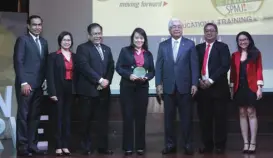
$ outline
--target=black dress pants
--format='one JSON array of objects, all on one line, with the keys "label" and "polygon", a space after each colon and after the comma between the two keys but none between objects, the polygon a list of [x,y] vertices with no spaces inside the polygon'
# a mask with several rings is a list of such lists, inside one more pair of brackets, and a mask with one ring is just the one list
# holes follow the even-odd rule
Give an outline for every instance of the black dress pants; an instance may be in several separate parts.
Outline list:
[{"label": "black dress pants", "polygon": [[145,148],[145,131],[146,119],[148,100],[148,87],[136,86],[121,86],[120,89],[120,97],[121,105],[123,120],[123,150],[128,151],[133,151],[134,149],[139,150],[144,150]]},{"label": "black dress pants", "polygon": [[71,129],[71,107],[73,103],[74,99],[74,97],[72,93],[72,81],[70,80],[66,80],[63,82],[63,86],[62,93],[57,95],[58,101],[53,105],[54,113],[54,127],[56,131],[55,135],[56,143],[56,149],[67,148],[68,148],[68,143]]}]

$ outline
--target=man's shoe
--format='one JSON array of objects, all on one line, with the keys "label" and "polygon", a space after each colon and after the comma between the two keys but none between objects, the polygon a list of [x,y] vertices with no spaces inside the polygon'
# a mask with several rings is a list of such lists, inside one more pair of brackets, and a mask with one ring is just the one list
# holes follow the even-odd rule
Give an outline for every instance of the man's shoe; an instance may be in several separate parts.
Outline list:
[{"label": "man's shoe", "polygon": [[124,154],[124,156],[129,156],[133,155],[133,152],[131,151],[125,151]]},{"label": "man's shoe", "polygon": [[99,149],[96,151],[100,154],[107,155],[112,155],[113,153],[113,151],[109,149]]},{"label": "man's shoe", "polygon": [[137,155],[141,156],[144,155],[144,150],[137,150],[136,154],[137,152]]},{"label": "man's shoe", "polygon": [[163,156],[164,155],[177,153],[176,152],[176,147],[165,147],[162,151]]},{"label": "man's shoe", "polygon": [[208,154],[213,153],[213,149],[209,148],[205,148],[207,147],[203,148],[200,148],[199,151],[200,154]]},{"label": "man's shoe", "polygon": [[27,151],[18,151],[17,154],[17,156],[27,157],[31,157],[32,155],[32,153]]},{"label": "man's shoe", "polygon": [[187,155],[193,155],[194,153],[193,148],[189,146],[185,147],[184,148],[184,154]]},{"label": "man's shoe", "polygon": [[40,150],[37,148],[33,149],[35,148],[30,148],[29,151],[31,153],[34,155],[46,155],[47,153],[47,151]]},{"label": "man's shoe", "polygon": [[216,154],[224,154],[225,153],[225,149],[219,148],[218,148],[215,150]]},{"label": "man's shoe", "polygon": [[84,150],[82,154],[85,155],[91,155],[93,153],[91,151],[87,150],[85,150],[85,152]]}]

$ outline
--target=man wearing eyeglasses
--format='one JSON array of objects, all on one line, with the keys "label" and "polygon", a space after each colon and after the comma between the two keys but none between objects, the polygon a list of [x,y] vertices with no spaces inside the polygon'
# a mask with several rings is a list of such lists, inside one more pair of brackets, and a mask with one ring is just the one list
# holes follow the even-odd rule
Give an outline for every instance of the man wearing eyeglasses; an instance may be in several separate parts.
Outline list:
[{"label": "man wearing eyeglasses", "polygon": [[181,132],[183,140],[182,144],[183,144],[184,153],[187,155],[193,155],[194,153],[192,142],[192,104],[193,98],[197,91],[199,70],[198,61],[199,61],[194,42],[191,40],[183,36],[183,26],[181,21],[176,18],[172,18],[169,22],[168,27],[171,37],[165,41],[161,42],[159,46],[156,64],[155,80],[156,84],[156,89],[159,100],[164,99],[164,126],[165,138],[164,149],[162,150],[162,154],[173,154],[177,152],[178,147],[178,143],[174,127],[174,123],[176,119],[176,112],[178,109],[180,122]]},{"label": "man wearing eyeglasses", "polygon": [[103,29],[102,26],[97,23],[92,23],[87,27],[88,37],[88,41],[82,44],[77,47],[76,56],[76,64],[77,77],[76,92],[79,96],[79,104],[81,108],[82,124],[81,129],[82,133],[82,140],[81,144],[85,155],[90,155],[95,148],[93,144],[93,139],[91,142],[90,133],[90,118],[94,118],[96,121],[96,128],[92,128],[96,130],[96,135],[98,139],[96,149],[99,154],[104,154],[108,155],[114,153],[108,149],[108,122],[110,99],[110,85],[113,77],[114,71],[114,63],[111,50],[108,46],[102,44],[102,33]]},{"label": "man wearing eyeglasses", "polygon": [[199,57],[200,74],[199,79],[199,89],[196,97],[198,104],[198,113],[200,121],[202,140],[204,147],[200,149],[199,153],[211,153],[215,148],[215,152],[220,154],[224,153],[226,145],[227,135],[227,103],[230,97],[229,86],[227,76],[230,66],[230,52],[228,46],[224,43],[217,41],[218,29],[216,24],[212,23],[207,23],[204,27],[204,34],[205,42],[197,45],[196,47]]}]

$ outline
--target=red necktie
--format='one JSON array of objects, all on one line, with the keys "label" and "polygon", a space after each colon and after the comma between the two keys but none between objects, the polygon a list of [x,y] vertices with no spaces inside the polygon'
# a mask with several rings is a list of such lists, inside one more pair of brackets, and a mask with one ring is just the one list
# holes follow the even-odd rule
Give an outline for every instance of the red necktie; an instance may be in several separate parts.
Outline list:
[{"label": "red necktie", "polygon": [[205,51],[203,62],[202,71],[202,75],[206,75],[206,68],[208,57],[210,46],[210,45],[209,43]]}]

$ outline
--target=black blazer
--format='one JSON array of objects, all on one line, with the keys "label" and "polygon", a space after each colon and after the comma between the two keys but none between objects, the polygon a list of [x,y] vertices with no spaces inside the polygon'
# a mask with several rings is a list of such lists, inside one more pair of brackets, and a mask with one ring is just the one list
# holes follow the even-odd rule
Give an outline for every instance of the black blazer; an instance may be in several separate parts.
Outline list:
[{"label": "black blazer", "polygon": [[48,44],[46,40],[42,37],[40,35],[39,39],[41,44],[41,54],[40,56],[39,50],[34,40],[30,34],[26,34],[17,38],[14,48],[14,52],[13,59],[15,74],[16,75],[15,80],[15,84],[17,87],[26,82],[33,88],[40,88],[43,83],[45,79],[47,57],[48,55]]},{"label": "black blazer", "polygon": [[[60,53],[61,54],[57,54],[57,52],[54,52],[49,54],[47,65],[47,71],[46,75],[47,83],[47,87],[48,95],[51,96],[58,96],[63,93],[64,88],[63,87],[63,83],[65,79],[65,75],[66,71],[65,69],[64,56]],[[73,52],[71,57],[73,62],[73,70],[72,87],[72,93],[75,94],[75,86],[76,78],[77,74],[76,74],[74,61],[75,57],[75,55]]]},{"label": "black blazer", "polygon": [[[211,49],[211,50],[208,63],[209,77],[210,78],[214,81],[214,83],[210,88],[212,95],[219,96],[228,96],[229,94],[229,87],[228,83],[227,74],[230,68],[230,52],[227,44],[217,41],[215,41]],[[202,70],[204,55],[205,55],[206,43],[201,43],[196,46],[196,49],[198,53],[199,57],[200,73],[200,77],[198,78],[202,78],[201,72]]]},{"label": "black blazer", "polygon": [[152,53],[149,51],[145,51],[144,54],[144,63],[143,67],[149,72],[145,75],[149,79],[144,82],[136,81],[132,81],[130,80],[130,76],[133,72],[133,71],[136,66],[137,68],[136,63],[134,56],[134,49],[129,46],[130,47],[125,47],[121,49],[118,60],[116,66],[116,70],[118,74],[122,77],[120,82],[120,86],[133,86],[140,85],[146,87],[150,86],[148,81],[152,79],[155,75],[155,73],[153,57]]},{"label": "black blazer", "polygon": [[[102,60],[95,46],[92,42],[88,41],[88,42],[81,44],[77,47],[75,62],[76,69],[78,73],[76,87],[76,93],[80,95],[96,97],[97,96],[99,96],[99,92],[97,89],[99,82],[100,78],[103,78],[109,80],[109,85],[111,84],[114,72],[114,62],[111,50],[107,45],[101,44],[101,46],[104,56],[104,60]],[[110,94],[110,86],[108,86],[108,88],[102,90],[105,91],[109,91]]]}]

